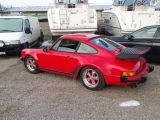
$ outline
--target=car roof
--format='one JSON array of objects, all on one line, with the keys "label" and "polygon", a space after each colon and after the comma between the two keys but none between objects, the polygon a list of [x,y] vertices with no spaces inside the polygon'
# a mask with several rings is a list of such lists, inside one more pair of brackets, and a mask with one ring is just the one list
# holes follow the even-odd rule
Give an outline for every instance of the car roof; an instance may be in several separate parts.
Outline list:
[{"label": "car roof", "polygon": [[0,18],[26,18],[28,16],[0,16]]},{"label": "car roof", "polygon": [[160,27],[160,24],[155,25],[145,26],[130,33],[131,34],[135,33],[135,32],[139,31],[149,28],[159,27],[158,28]]},{"label": "car roof", "polygon": [[160,24],[156,24],[158,25],[155,25],[145,26],[140,29],[145,28],[156,27],[160,27]]},{"label": "car roof", "polygon": [[8,16],[0,16],[0,18],[4,19],[2,18],[6,19],[4,18],[8,19],[12,18],[11,19],[13,18],[14,19],[22,19],[33,18],[37,18],[33,16],[28,16],[22,15],[24,16],[18,15],[17,16],[15,15],[12,16],[12,15]]},{"label": "car roof", "polygon": [[93,38],[98,37],[101,35],[91,34],[81,33],[79,34],[69,34],[61,36],[60,38],[65,39],[71,39],[81,41],[87,41]]}]

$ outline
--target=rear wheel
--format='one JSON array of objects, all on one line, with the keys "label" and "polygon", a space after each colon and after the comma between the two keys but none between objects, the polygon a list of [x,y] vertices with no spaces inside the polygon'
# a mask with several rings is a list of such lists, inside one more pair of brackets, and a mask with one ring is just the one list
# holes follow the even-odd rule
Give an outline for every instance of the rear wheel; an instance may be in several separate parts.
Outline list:
[{"label": "rear wheel", "polygon": [[40,72],[40,71],[35,59],[33,57],[29,56],[27,58],[26,56],[24,63],[27,70],[31,73],[35,74]]},{"label": "rear wheel", "polygon": [[104,79],[103,76],[100,71],[92,67],[86,67],[82,69],[80,75],[80,77],[84,86],[88,89],[93,90],[98,90],[102,89],[105,85]]},{"label": "rear wheel", "polygon": [[24,45],[24,49],[29,48],[29,43],[25,43]]},{"label": "rear wheel", "polygon": [[[7,54],[5,55],[11,56],[12,55],[16,55],[16,52],[7,52],[9,51],[5,52]],[[17,53],[18,53],[18,52],[17,51]]]}]

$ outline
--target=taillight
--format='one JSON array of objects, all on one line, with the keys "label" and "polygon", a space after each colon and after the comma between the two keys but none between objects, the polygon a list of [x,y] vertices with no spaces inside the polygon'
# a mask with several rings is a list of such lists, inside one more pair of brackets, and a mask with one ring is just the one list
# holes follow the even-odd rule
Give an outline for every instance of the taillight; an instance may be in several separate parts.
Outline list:
[{"label": "taillight", "polygon": [[136,73],[134,72],[124,72],[123,71],[122,76],[127,77],[131,77],[136,75]]}]

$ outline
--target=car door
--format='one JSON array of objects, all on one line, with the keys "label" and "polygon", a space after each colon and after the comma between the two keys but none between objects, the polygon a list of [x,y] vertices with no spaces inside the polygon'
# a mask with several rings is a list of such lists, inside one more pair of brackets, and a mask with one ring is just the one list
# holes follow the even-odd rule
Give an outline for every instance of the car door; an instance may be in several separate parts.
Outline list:
[{"label": "car door", "polygon": [[62,39],[60,40],[52,47],[46,52],[45,52],[39,56],[41,58],[41,62],[40,64],[42,65],[40,65],[43,69],[50,70],[52,71],[65,73],[72,74],[72,72],[77,65],[78,63],[78,61],[74,56],[79,43],[80,42],[72,40],[66,39]]},{"label": "car door", "polygon": [[95,54],[99,53],[98,52],[96,49],[84,43],[80,42],[79,43],[77,50],[71,57],[68,61],[66,68],[67,71],[71,73],[75,76],[77,71],[81,66],[83,64],[90,59],[91,59],[91,56],[94,57],[91,55]]},{"label": "car door", "polygon": [[160,26],[157,26],[157,30],[154,36],[156,38],[154,38],[152,47],[148,54],[148,55],[152,60],[157,61],[155,60],[159,61],[160,59],[160,54],[159,56],[160,52]]},{"label": "car door", "polygon": [[[31,43],[32,42],[31,35],[32,37],[32,33],[27,33],[26,31],[24,36],[25,42]],[[24,22],[24,31],[27,29],[25,28],[30,29],[30,23],[28,19],[25,19]]]},{"label": "car door", "polygon": [[136,45],[148,46],[152,47],[152,42],[153,42],[155,38],[154,36],[157,30],[157,27],[146,27],[141,29],[140,29],[130,34],[122,36],[123,37],[114,37],[110,39],[114,39],[113,40],[120,43],[128,47],[132,47]]}]

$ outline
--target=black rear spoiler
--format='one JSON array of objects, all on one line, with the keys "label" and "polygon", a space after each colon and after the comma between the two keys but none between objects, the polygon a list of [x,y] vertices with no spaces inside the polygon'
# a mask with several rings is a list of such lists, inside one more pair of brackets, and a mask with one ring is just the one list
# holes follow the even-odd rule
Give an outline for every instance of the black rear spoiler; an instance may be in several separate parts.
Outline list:
[{"label": "black rear spoiler", "polygon": [[116,55],[117,58],[122,59],[135,59],[140,57],[146,53],[150,50],[150,47],[140,46],[137,46],[133,47],[128,47],[124,49],[122,49],[120,53]]}]

